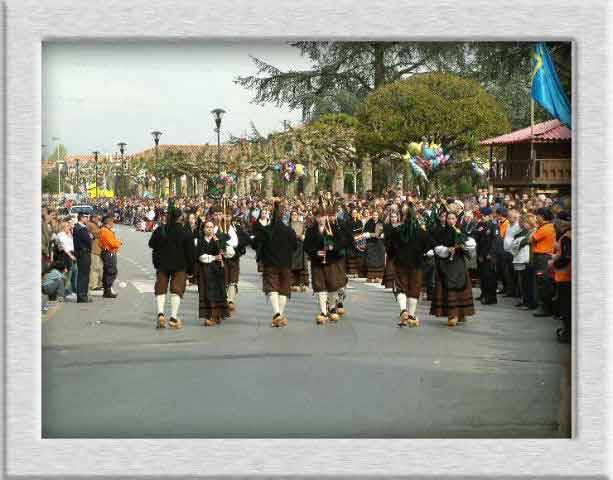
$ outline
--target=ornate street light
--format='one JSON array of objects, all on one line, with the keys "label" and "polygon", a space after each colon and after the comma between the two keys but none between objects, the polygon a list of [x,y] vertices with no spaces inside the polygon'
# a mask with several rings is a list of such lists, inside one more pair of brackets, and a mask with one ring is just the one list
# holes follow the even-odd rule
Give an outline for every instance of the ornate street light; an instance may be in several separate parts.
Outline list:
[{"label": "ornate street light", "polygon": [[217,134],[218,152],[218,173],[220,174],[222,173],[221,164],[221,160],[220,137],[220,131],[222,119],[226,111],[220,108],[216,108],[211,111],[211,114],[213,114],[216,126],[215,130]]},{"label": "ornate street light", "polygon": [[[125,168],[124,157],[125,149],[127,145],[125,142],[120,142],[117,144],[120,150],[121,158],[121,180],[122,190],[124,190],[125,186]],[[122,191],[123,194],[127,193]]]},{"label": "ornate street light", "polygon": [[95,160],[95,187],[96,199],[98,199],[98,159],[99,151],[93,151],[94,156]]},{"label": "ornate street light", "polygon": [[[151,134],[153,137],[155,145],[155,154],[154,169],[155,171],[157,167],[158,155],[159,140],[163,132],[159,131],[152,131]],[[158,183],[157,172],[156,173],[156,190],[158,190],[158,186],[157,188]]]}]

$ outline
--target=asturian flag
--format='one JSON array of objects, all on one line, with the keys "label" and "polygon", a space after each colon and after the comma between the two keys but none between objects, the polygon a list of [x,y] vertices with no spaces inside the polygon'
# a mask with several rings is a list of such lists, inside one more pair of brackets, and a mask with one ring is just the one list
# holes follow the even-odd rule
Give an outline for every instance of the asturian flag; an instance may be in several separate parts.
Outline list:
[{"label": "asturian flag", "polygon": [[533,99],[537,102],[552,115],[570,128],[572,128],[571,123],[572,118],[570,102],[561,84],[555,68],[554,63],[547,48],[544,43],[538,42],[533,57],[532,90],[531,92]]}]

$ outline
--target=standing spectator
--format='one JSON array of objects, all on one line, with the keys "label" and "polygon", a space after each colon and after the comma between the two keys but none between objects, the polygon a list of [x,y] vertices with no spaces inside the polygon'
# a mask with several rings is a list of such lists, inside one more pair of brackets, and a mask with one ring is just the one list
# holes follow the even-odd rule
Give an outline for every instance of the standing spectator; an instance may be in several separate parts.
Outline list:
[{"label": "standing spectator", "polygon": [[531,246],[529,242],[529,237],[536,228],[536,217],[531,214],[525,214],[520,221],[520,230],[516,233],[512,242],[511,251],[513,255],[513,267],[519,278],[518,284],[520,293],[520,301],[515,305],[525,310],[536,308],[536,301],[534,293],[534,276],[532,266],[530,262],[531,252]]},{"label": "standing spectator", "polygon": [[495,264],[496,266],[496,259],[495,250],[497,238],[499,237],[499,230],[497,225],[492,219],[492,211],[491,207],[484,207],[480,208],[481,220],[477,229],[477,252],[480,282],[481,292],[481,303],[486,304],[496,304],[497,282]]},{"label": "standing spectator", "polygon": [[102,284],[103,266],[101,257],[100,236],[100,215],[94,214],[87,223],[88,232],[92,235],[90,271],[89,284],[90,290],[95,291],[102,290]]},{"label": "standing spectator", "polygon": [[53,234],[50,223],[50,217],[48,213],[46,208],[44,208],[42,213],[41,226],[41,232],[42,236],[41,241],[42,267],[42,271],[46,271],[51,263],[52,259],[52,236]]},{"label": "standing spectator", "polygon": [[74,253],[74,246],[71,223],[68,221],[64,221],[61,227],[61,231],[58,233],[57,238],[59,253],[59,258],[63,261],[66,268],[66,279],[65,283],[66,289],[66,297],[69,298],[76,294],[77,270],[76,257]]},{"label": "standing spectator", "polygon": [[113,283],[117,276],[117,253],[122,246],[122,242],[117,237],[114,231],[114,220],[112,216],[108,215],[103,218],[103,226],[100,231],[100,236],[101,256],[103,264],[103,276],[102,280],[104,291],[103,298],[116,298],[117,296],[112,287]]},{"label": "standing spectator", "polygon": [[560,342],[569,344],[571,339],[572,313],[571,285],[572,277],[572,226],[570,213],[566,212],[559,212],[558,217],[561,221],[560,226],[562,234],[556,243],[552,263],[557,293],[557,299],[559,316],[563,323],[563,327],[557,330],[557,337]]},{"label": "standing spectator", "polygon": [[533,254],[532,258],[535,274],[536,296],[538,305],[538,309],[533,315],[537,317],[546,317],[552,315],[551,301],[552,302],[551,282],[548,276],[548,269],[549,261],[554,252],[556,237],[555,229],[552,223],[553,215],[549,209],[545,208],[539,208],[536,212],[536,217],[538,228],[531,236],[532,250]]},{"label": "standing spectator", "polygon": [[86,225],[88,218],[87,214],[80,212],[77,217],[78,221],[73,230],[74,234],[74,245],[78,268],[77,281],[77,303],[86,303],[91,301],[88,296],[89,286],[89,281],[91,262],[91,253],[93,237],[89,231]]},{"label": "standing spectator", "polygon": [[[512,209],[508,211],[507,218],[508,222],[503,239],[502,265],[503,271],[503,275],[505,278],[506,292],[504,296],[511,297],[518,297],[518,287],[517,276],[513,264],[513,259],[512,246],[515,236],[521,229],[519,220],[520,216],[518,210]],[[502,235],[502,227],[501,229],[501,237]]]}]

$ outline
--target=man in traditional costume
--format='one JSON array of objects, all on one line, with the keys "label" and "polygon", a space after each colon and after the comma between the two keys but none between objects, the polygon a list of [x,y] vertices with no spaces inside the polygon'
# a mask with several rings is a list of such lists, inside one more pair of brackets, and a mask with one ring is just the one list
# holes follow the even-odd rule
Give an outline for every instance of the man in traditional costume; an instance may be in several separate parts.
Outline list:
[{"label": "man in traditional costume", "polygon": [[310,258],[311,264],[311,275],[313,292],[317,295],[320,311],[316,318],[317,324],[325,324],[330,321],[337,322],[340,317],[337,308],[339,302],[338,293],[347,283],[347,277],[345,271],[345,252],[351,243],[351,238],[347,235],[347,231],[338,223],[329,221],[329,214],[336,216],[333,208],[328,212],[323,202],[316,213],[316,223],[309,227],[305,235],[304,247]]},{"label": "man in traditional costume", "polygon": [[[156,328],[165,328],[178,329],[182,328],[183,323],[178,316],[179,307],[184,294],[188,275],[192,274],[195,261],[194,238],[190,230],[184,228],[181,222],[183,213],[170,202],[167,215],[167,222],[154,230],[147,245],[153,250],[152,254],[153,264],[156,271],[156,279],[154,290],[157,307],[157,315]],[[164,311],[167,290],[170,285],[171,314],[167,323]]]},{"label": "man in traditional costume", "polygon": [[389,228],[388,233],[389,237],[386,243],[388,256],[393,263],[394,291],[400,310],[399,326],[419,327],[419,318],[415,315],[422,285],[422,271],[424,263],[424,254],[433,247],[431,237],[419,223],[413,205],[403,207],[404,222],[398,226]]},{"label": "man in traditional costume", "polygon": [[275,200],[272,219],[269,224],[264,224],[258,221],[254,227],[254,234],[253,245],[257,252],[257,258],[262,263],[263,283],[263,290],[269,299],[273,310],[272,327],[282,327],[288,325],[288,320],[284,313],[286,304],[291,292],[292,275],[291,268],[293,255],[297,247],[297,241],[296,234],[292,228],[284,224],[282,220],[281,201]]}]

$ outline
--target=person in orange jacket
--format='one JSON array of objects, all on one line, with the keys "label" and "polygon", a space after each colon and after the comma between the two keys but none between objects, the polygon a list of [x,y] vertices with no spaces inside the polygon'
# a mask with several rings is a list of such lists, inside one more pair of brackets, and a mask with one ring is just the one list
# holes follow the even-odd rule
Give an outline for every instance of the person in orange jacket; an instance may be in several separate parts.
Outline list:
[{"label": "person in orange jacket", "polygon": [[100,237],[99,241],[101,249],[101,256],[103,263],[103,275],[102,280],[104,292],[103,295],[104,298],[116,298],[117,295],[112,288],[113,283],[117,276],[117,253],[122,246],[122,241],[116,235],[114,231],[114,220],[112,216],[108,215],[103,218],[103,226],[100,230]]}]

